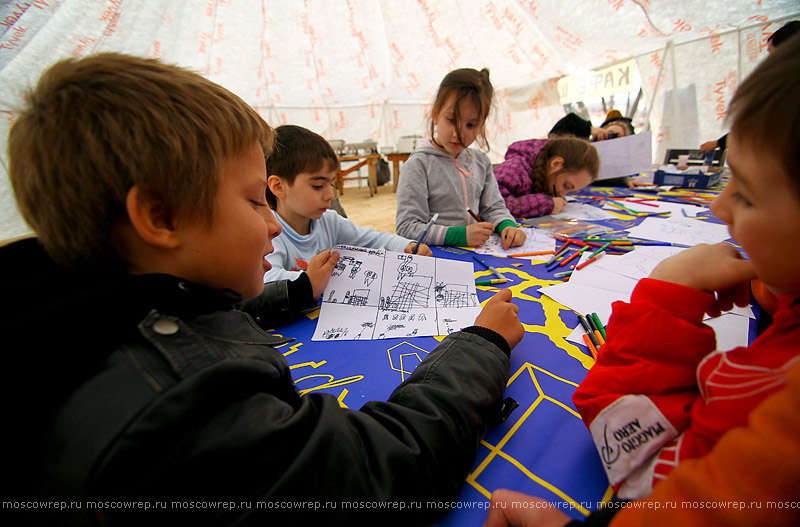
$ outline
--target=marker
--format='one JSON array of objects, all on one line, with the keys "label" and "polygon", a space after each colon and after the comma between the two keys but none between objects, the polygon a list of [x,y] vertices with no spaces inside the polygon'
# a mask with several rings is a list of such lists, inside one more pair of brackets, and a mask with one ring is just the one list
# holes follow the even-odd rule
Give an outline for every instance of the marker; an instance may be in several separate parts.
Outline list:
[{"label": "marker", "polygon": [[559,197],[557,191],[555,183],[553,183],[553,196],[555,197]]},{"label": "marker", "polygon": [[618,208],[622,209],[631,214],[637,215],[640,213],[639,212],[631,210],[623,205],[616,202],[617,201],[609,200],[607,203]]},{"label": "marker", "polygon": [[571,255],[559,263],[559,266],[563,267],[565,265],[570,261],[580,255],[584,252],[590,247],[588,246],[584,246],[579,250],[575,252]]},{"label": "marker", "polygon": [[637,212],[636,214],[638,217],[659,216],[671,216],[671,212],[650,213]]},{"label": "marker", "polygon": [[605,340],[600,331],[601,330],[595,330],[595,332],[594,333],[601,346],[605,343]]},{"label": "marker", "polygon": [[481,221],[477,214],[475,214],[470,208],[466,208],[467,212],[474,218],[476,222],[480,222]]},{"label": "marker", "polygon": [[542,251],[523,253],[510,254],[509,257],[522,257],[531,256],[546,255],[553,254],[556,252],[552,250],[548,250],[550,251]]},{"label": "marker", "polygon": [[605,328],[596,312],[591,314],[591,316],[597,328],[601,333],[605,340],[606,336]]},{"label": "marker", "polygon": [[583,334],[583,339],[585,343],[589,349],[594,359],[597,360],[598,356],[597,355],[597,350],[591,339],[590,339],[588,334]]},{"label": "marker", "polygon": [[579,320],[584,329],[586,336],[590,338],[592,342],[599,346],[599,342],[594,334],[593,330],[590,326],[587,318],[580,314],[578,314]]},{"label": "marker", "polygon": [[590,258],[584,262],[576,266],[576,270],[580,270],[588,265],[593,262],[605,255],[605,252],[601,252],[596,255]]},{"label": "marker", "polygon": [[426,226],[422,234],[413,249],[412,254],[416,254],[419,247],[422,243],[426,237],[428,233],[430,228],[438,218],[439,213],[435,213]]},{"label": "marker", "polygon": [[596,325],[595,321],[591,314],[586,314],[585,317],[589,327],[590,328],[588,332],[593,334],[598,329]]},{"label": "marker", "polygon": [[570,277],[571,275],[574,271],[570,270],[571,271],[566,271],[555,273],[554,273],[553,277],[558,278]]},{"label": "marker", "polygon": [[505,279],[505,278],[501,273],[481,259],[476,255],[473,252],[473,259],[475,260],[492,272],[497,278],[501,279]]},{"label": "marker", "polygon": [[668,242],[648,241],[637,241],[633,241],[635,245],[651,246],[666,246],[687,247],[691,246],[681,244]]},{"label": "marker", "polygon": [[566,241],[562,246],[554,255],[550,260],[545,263],[546,266],[549,266],[556,262],[556,261],[572,242],[570,241]]},{"label": "marker", "polygon": [[601,252],[605,251],[613,242],[607,242],[589,256],[590,259],[596,256]]},{"label": "marker", "polygon": [[475,283],[476,286],[496,285],[497,284],[507,283],[509,279],[503,278],[501,279],[480,280],[476,280]]}]

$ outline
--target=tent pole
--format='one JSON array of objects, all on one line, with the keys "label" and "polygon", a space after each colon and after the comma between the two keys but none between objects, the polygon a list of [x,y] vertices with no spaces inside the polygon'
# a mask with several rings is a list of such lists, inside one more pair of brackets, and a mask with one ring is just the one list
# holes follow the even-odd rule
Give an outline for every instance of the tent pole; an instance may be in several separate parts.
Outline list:
[{"label": "tent pole", "polygon": [[682,113],[679,104],[679,99],[676,68],[675,64],[674,49],[670,49],[670,58],[672,69],[672,89],[673,111],[675,119],[673,130],[678,133],[673,136],[675,140],[679,140],[674,144],[684,145],[684,133],[682,119]]},{"label": "tent pole", "polygon": [[670,38],[666,44],[663,52],[663,56],[656,80],[656,84],[649,102],[643,131],[647,131],[650,130],[650,115],[652,111],[655,98],[659,90],[663,71],[666,61],[667,53],[672,46],[672,41]]}]

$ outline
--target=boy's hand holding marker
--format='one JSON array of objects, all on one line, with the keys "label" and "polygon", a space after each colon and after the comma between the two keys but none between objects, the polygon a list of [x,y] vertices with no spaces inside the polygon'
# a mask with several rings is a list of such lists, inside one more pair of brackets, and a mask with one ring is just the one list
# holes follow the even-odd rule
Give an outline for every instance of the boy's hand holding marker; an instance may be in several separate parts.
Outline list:
[{"label": "boy's hand holding marker", "polygon": [[656,266],[650,275],[651,278],[682,285],[715,294],[716,301],[707,312],[711,316],[715,317],[728,310],[732,309],[734,304],[738,306],[747,306],[750,302],[750,282],[755,276],[755,270],[751,262],[742,258],[738,250],[725,242],[712,245],[699,244],[664,260]]}]

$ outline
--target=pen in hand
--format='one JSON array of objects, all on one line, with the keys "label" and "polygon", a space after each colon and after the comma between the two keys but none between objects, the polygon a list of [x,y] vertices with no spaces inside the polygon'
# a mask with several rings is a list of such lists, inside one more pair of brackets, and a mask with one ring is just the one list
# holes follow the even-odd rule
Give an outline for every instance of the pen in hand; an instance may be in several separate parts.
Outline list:
[{"label": "pen in hand", "polygon": [[425,239],[431,227],[438,218],[439,213],[435,213],[426,226],[424,230],[419,239],[415,245],[413,249],[412,254],[417,254],[418,249],[419,247]]}]

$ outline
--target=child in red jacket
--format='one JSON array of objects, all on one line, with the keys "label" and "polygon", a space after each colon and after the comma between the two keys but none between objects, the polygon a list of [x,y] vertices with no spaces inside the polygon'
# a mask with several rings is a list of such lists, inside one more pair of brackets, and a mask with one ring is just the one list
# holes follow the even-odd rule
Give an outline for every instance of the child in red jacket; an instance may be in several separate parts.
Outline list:
[{"label": "child in red jacket", "polygon": [[[793,504],[800,499],[797,473],[800,458],[798,368],[800,364],[800,229],[800,101],[800,35],[779,47],[741,84],[729,107],[730,128],[728,158],[733,178],[711,206],[712,212],[728,225],[730,234],[748,255],[747,261],[730,244],[698,245],[664,261],[636,286],[629,303],[616,302],[597,361],[572,398],[590,429],[610,481],[621,499],[649,497],[649,501],[677,504],[670,507],[633,506],[597,511],[586,523],[602,526],[619,510],[609,525],[796,525],[800,517],[797,509],[777,510],[769,504]],[[778,298],[772,324],[750,346],[717,352],[714,331],[703,323],[704,312],[713,315],[749,301],[749,284],[755,276]],[[508,491],[494,493],[486,526],[497,527],[515,524],[563,527],[570,518],[540,500]],[[733,502],[745,503],[745,508],[715,507]]]},{"label": "child in red jacket", "polygon": [[[662,262],[649,277],[638,284],[629,303],[617,302],[607,328],[608,338],[594,366],[572,398],[592,434],[611,483],[621,498],[638,498],[648,495],[656,482],[666,477],[682,460],[707,455],[725,432],[746,424],[748,415],[762,400],[783,387],[787,372],[800,358],[800,245],[793,242],[800,237],[800,151],[795,147],[800,136],[800,107],[795,96],[800,85],[800,40],[796,40],[768,60],[741,85],[729,108],[733,121],[729,142],[728,162],[732,172],[731,181],[711,206],[712,212],[728,225],[730,234],[750,258],[746,261],[730,244],[699,245]],[[714,331],[702,323],[704,314],[717,315],[723,310],[749,303],[749,281],[757,276],[778,298],[771,326],[749,346],[717,352]]]}]

